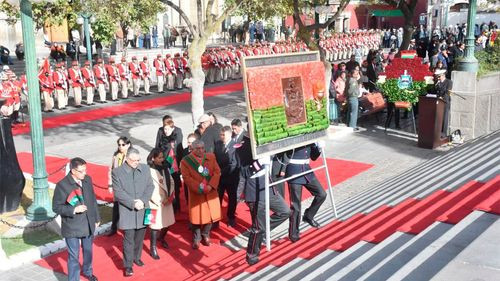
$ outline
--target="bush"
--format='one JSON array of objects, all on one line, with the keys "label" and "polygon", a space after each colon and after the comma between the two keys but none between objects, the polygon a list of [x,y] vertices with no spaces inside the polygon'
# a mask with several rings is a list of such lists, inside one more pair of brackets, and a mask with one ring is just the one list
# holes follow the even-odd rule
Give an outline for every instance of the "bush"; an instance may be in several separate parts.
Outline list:
[{"label": "bush", "polygon": [[479,65],[478,76],[482,76],[491,72],[500,70],[500,40],[498,37],[494,43],[494,47],[489,47],[481,51],[475,53],[475,57],[479,60]]}]

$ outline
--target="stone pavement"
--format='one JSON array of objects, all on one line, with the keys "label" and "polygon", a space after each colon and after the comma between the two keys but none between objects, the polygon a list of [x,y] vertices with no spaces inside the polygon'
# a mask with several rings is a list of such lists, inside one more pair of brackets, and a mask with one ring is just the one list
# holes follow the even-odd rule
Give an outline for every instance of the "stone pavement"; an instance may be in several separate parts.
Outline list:
[{"label": "stone pavement", "polygon": [[[336,158],[373,164],[371,169],[335,186],[334,191],[336,202],[340,202],[406,170],[426,160],[444,153],[443,151],[421,149],[416,146],[416,138],[410,132],[410,123],[402,121],[403,131],[389,130],[386,134],[380,125],[382,121],[378,122],[371,119],[361,121],[362,132],[342,134],[337,132],[344,130],[332,127],[326,148],[326,157]],[[78,156],[88,161],[109,166],[111,157],[116,147],[116,139],[122,135],[129,136],[134,146],[140,150],[143,161],[154,145],[157,130],[161,125],[161,119],[163,115],[168,114],[173,115],[176,126],[182,128],[185,138],[187,134],[193,130],[190,112],[190,104],[184,103],[172,106],[143,111],[138,113],[124,115],[106,119],[76,124],[64,127],[45,130],[45,154],[70,158]],[[245,96],[241,92],[207,98],[205,102],[205,110],[214,112],[219,118],[219,122],[224,125],[228,125],[233,118],[242,118],[246,115]],[[32,264],[0,274],[0,280],[61,280],[61,275]],[[20,135],[14,137],[17,152],[31,151],[30,135]],[[329,208],[328,198],[322,208]],[[30,271],[37,272],[36,276]],[[112,106],[108,104],[99,106]]]}]

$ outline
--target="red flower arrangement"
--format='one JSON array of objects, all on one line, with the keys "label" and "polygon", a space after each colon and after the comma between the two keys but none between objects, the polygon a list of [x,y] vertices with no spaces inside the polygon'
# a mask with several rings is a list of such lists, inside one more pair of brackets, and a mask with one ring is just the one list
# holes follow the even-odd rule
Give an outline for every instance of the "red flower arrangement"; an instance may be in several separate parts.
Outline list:
[{"label": "red flower arrangement", "polygon": [[427,65],[422,64],[422,60],[419,56],[412,59],[396,58],[387,66],[385,70],[386,79],[398,79],[402,75],[403,75],[405,70],[407,70],[407,74],[411,75],[413,81],[425,81],[424,76],[433,76],[429,69]]}]

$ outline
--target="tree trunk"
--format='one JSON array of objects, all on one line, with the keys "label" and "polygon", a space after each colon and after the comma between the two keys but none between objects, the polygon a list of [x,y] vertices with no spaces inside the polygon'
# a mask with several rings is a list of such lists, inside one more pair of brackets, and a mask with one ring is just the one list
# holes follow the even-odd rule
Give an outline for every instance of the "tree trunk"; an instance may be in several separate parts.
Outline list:
[{"label": "tree trunk", "polygon": [[410,18],[410,16],[405,17],[405,22],[403,28],[403,40],[399,51],[403,50],[407,50],[408,47],[410,43],[410,41],[414,31],[413,20],[412,22],[413,14]]},{"label": "tree trunk", "polygon": [[204,114],[204,91],[205,75],[202,69],[201,62],[201,57],[204,52],[206,48],[206,44],[207,38],[195,36],[188,50],[189,56],[189,64],[192,76],[187,83],[190,88],[191,86],[191,105],[193,126],[195,127],[198,123],[197,121],[200,116]]}]

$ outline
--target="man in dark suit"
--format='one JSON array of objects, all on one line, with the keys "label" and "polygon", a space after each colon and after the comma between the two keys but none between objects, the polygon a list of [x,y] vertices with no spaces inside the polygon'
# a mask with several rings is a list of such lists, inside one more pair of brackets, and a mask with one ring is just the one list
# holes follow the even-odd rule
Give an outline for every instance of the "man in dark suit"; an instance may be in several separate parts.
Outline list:
[{"label": "man in dark suit", "polygon": [[239,119],[233,119],[231,123],[231,126],[233,134],[233,139],[235,143],[239,143],[242,141],[245,131],[242,126],[242,121]]},{"label": "man in dark suit", "polygon": [[217,162],[221,170],[221,177],[218,189],[221,206],[225,191],[228,195],[228,207],[227,211],[228,225],[232,227],[236,226],[235,219],[235,214],[237,202],[236,192],[239,179],[239,171],[237,168],[237,162],[235,156],[235,149],[234,145],[235,143],[232,139],[232,131],[230,126],[226,126],[221,129],[220,136],[220,140],[216,143],[215,150],[215,154]]},{"label": "man in dark suit", "polygon": [[445,103],[445,108],[443,114],[443,124],[442,129],[441,136],[444,137],[448,136],[449,119],[449,115],[451,100],[450,94],[453,86],[453,82],[449,79],[446,78],[446,70],[438,69],[435,73],[435,85],[433,91],[437,96],[437,97],[442,99]]},{"label": "man in dark suit", "polygon": [[138,150],[130,147],[127,151],[126,162],[112,171],[112,182],[115,199],[119,204],[119,218],[118,227],[124,231],[123,250],[124,275],[128,277],[133,275],[132,262],[139,266],[143,266],[144,264],[141,259],[143,243],[146,227],[144,224],[145,208],[149,207],[148,203],[154,190],[150,169],[147,165],[139,163],[140,159],[140,155]]},{"label": "man in dark suit", "polygon": [[378,78],[377,68],[375,64],[374,60],[372,60],[368,62],[368,63],[366,75],[368,79],[369,83],[368,84],[368,88],[370,91],[374,91],[376,87],[376,85]]},{"label": "man in dark suit", "polygon": [[346,64],[346,70],[349,72],[357,68],[360,69],[360,64],[356,61],[356,57],[355,55],[351,55],[350,59]]},{"label": "man in dark suit", "polygon": [[53,211],[61,216],[61,234],[65,239],[68,251],[68,281],[76,281],[80,280],[80,271],[79,256],[80,242],[83,252],[83,275],[92,281],[98,280],[92,271],[92,247],[95,230],[100,223],[100,217],[96,198],[93,190],[92,179],[86,175],[86,162],[80,158],[73,158],[70,162],[70,173],[57,183],[54,193],[52,205]]},{"label": "man in dark suit", "polygon": [[[240,171],[240,175],[237,194],[237,199],[243,194],[245,201],[250,209],[252,220],[252,225],[249,231],[249,237],[246,255],[246,262],[251,265],[256,264],[259,260],[259,255],[265,232],[265,218],[268,215],[265,210],[265,170],[263,165],[270,165],[270,159],[253,160],[249,136],[244,135],[241,144],[236,150],[236,157]],[[270,229],[272,230],[288,219],[290,215],[290,209],[283,198],[273,185],[269,190],[270,209],[273,213],[270,218]]]},{"label": "man in dark suit", "polygon": [[[297,242],[300,238],[300,234],[299,230],[301,210],[302,190],[303,185],[314,197],[314,199],[310,206],[304,213],[302,220],[307,223],[316,228],[320,227],[319,223],[314,220],[314,217],[326,198],[326,193],[313,172],[301,176],[288,181],[291,205],[291,211],[289,231],[289,237],[292,242]],[[307,171],[312,169],[309,164],[310,160],[316,160],[321,154],[320,147],[316,144],[312,144],[297,148],[287,152],[287,156],[289,159],[286,169],[286,178]]]}]

